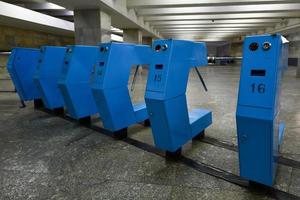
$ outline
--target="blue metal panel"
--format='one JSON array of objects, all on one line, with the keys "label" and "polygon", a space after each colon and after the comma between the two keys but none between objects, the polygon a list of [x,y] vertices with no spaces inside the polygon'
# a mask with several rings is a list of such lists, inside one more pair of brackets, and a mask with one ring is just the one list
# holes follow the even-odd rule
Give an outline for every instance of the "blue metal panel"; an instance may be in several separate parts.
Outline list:
[{"label": "blue metal panel", "polygon": [[279,119],[280,97],[280,91],[281,79],[284,69],[287,67],[288,47],[281,35],[262,35],[246,37],[244,42],[243,57],[241,72],[239,93],[237,109],[237,126],[239,153],[240,169],[241,176],[249,180],[272,186],[276,170],[276,159],[283,134],[284,129],[284,125],[280,123]]},{"label": "blue metal panel", "polygon": [[62,70],[64,58],[66,53],[66,47],[59,47],[45,46],[40,49],[41,53],[34,77],[34,82],[39,90],[41,94],[43,102],[46,108],[51,109],[59,108],[64,107],[64,101],[61,93],[59,90],[57,82]]},{"label": "blue metal panel", "polygon": [[140,103],[133,105],[133,107],[135,115],[136,121],[140,122],[141,121],[145,120],[143,119],[148,119],[148,115],[145,103]]},{"label": "blue metal panel", "polygon": [[99,51],[99,47],[85,46],[68,46],[66,55],[64,61],[62,72],[58,81],[58,84],[65,101],[67,109],[69,113],[73,118],[78,119],[90,116],[96,114],[97,112],[96,104],[93,97],[91,88],[90,83],[91,74],[94,68],[95,68],[97,55]]},{"label": "blue metal panel", "polygon": [[136,106],[132,104],[129,94],[128,87],[127,88],[131,68],[133,65],[144,64],[149,64],[151,58],[150,54],[151,50],[149,46],[120,43],[107,43],[99,45],[99,54],[95,71],[92,77],[92,83],[91,85],[96,104],[105,128],[111,131],[117,131],[136,123],[148,119],[148,115],[146,113],[146,107],[141,105]]},{"label": "blue metal panel", "polygon": [[156,40],[153,45],[153,50],[152,63],[149,70],[145,99],[150,120],[155,144],[160,149],[172,152],[176,151],[183,145],[194,137],[199,134],[212,123],[212,118],[210,110],[198,109],[189,113],[188,112],[186,97],[186,91],[190,67],[202,66],[207,65],[207,55],[205,43],[196,43],[191,41],[177,40],[169,40]]},{"label": "blue metal panel", "polygon": [[198,134],[199,134],[199,130],[203,130],[207,127],[212,123],[212,115],[210,111],[205,109],[193,109],[189,114],[189,121],[191,125],[192,131],[192,135],[193,137]]},{"label": "blue metal panel", "polygon": [[26,101],[34,100],[35,99],[39,99],[41,95],[40,94],[33,81],[33,77],[36,67],[38,63],[39,54],[39,50],[37,49],[21,48],[13,48],[7,64],[7,68],[16,89],[18,94],[19,95],[21,100]]}]

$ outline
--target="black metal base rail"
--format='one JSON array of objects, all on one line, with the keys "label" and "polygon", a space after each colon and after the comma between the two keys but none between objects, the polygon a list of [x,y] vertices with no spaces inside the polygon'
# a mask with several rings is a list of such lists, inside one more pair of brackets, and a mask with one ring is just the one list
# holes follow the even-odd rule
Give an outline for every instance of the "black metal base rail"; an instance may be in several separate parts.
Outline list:
[{"label": "black metal base rail", "polygon": [[[167,161],[172,162],[178,162],[183,164],[199,172],[204,173],[231,183],[247,189],[252,192],[263,195],[268,196],[272,198],[286,200],[293,200],[295,199],[300,200],[300,197],[290,193],[280,190],[276,188],[263,185],[246,180],[239,176],[235,174],[231,173],[219,168],[209,165],[205,163],[199,162],[189,158],[182,155],[180,155],[175,159],[166,159]],[[52,111],[41,108],[36,109],[50,114],[60,117],[71,122],[75,122],[85,127],[93,130],[109,137],[115,138],[112,132],[98,126],[96,126],[91,123],[79,123],[79,121],[61,113],[56,113]],[[166,152],[160,150],[149,144],[133,139],[129,137],[126,137],[119,140],[136,147],[140,149],[157,155],[166,158]],[[216,146],[234,151],[237,151],[237,147],[235,145],[231,144],[209,137],[205,136],[202,140],[198,140],[206,143]],[[75,138],[65,146],[68,146],[90,135],[91,134],[85,134]],[[281,164],[285,164],[290,159],[281,158]],[[295,162],[297,167],[299,163],[295,161],[288,162],[289,167]]]},{"label": "black metal base rail", "polygon": [[0,90],[0,93],[16,93],[16,91],[14,90]]},{"label": "black metal base rail", "polygon": [[[208,144],[219,147],[229,150],[233,151],[238,152],[238,148],[236,145],[229,143],[225,141],[219,140],[218,139],[207,136],[206,136],[201,140],[198,141],[201,142],[206,143]],[[280,164],[295,168],[300,169],[300,162],[289,158],[284,157],[280,155],[277,158],[277,162]]]}]

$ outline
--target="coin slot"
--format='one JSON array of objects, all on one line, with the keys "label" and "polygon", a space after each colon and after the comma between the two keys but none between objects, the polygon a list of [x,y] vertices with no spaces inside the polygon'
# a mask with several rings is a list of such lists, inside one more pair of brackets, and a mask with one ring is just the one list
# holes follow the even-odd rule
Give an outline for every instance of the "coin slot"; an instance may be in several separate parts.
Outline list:
[{"label": "coin slot", "polygon": [[160,70],[164,69],[163,68],[163,65],[161,64],[156,64],[155,67],[155,69]]},{"label": "coin slot", "polygon": [[251,76],[265,76],[266,74],[266,70],[259,70],[255,69],[257,70],[251,70]]}]

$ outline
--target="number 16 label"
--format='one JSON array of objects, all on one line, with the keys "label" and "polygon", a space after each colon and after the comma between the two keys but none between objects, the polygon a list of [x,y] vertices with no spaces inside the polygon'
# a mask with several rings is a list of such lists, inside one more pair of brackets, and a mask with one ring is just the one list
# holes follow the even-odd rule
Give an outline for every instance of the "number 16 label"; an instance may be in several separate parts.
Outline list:
[{"label": "number 16 label", "polygon": [[266,89],[265,84],[261,84],[263,83],[259,84],[254,83],[251,85],[251,89],[252,93],[255,93],[264,94]]}]

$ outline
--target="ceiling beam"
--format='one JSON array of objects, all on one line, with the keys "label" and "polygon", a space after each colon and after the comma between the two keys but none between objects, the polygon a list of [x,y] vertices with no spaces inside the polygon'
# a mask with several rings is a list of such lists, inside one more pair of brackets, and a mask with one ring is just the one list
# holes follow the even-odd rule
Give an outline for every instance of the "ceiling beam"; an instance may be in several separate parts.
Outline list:
[{"label": "ceiling beam", "polygon": [[20,28],[28,29],[47,32],[49,33],[69,35],[73,35],[74,28],[74,24],[71,22],[40,13],[32,10],[0,1],[0,23],[3,25],[14,26]]},{"label": "ceiling beam", "polygon": [[74,13],[73,11],[65,10],[47,10],[45,11],[41,11],[45,14],[46,14],[57,17],[74,17]]},{"label": "ceiling beam", "polygon": [[2,0],[2,1],[13,4],[20,4],[35,3],[44,3],[48,1],[44,0]]},{"label": "ceiling beam", "polygon": [[171,15],[163,16],[159,15],[153,16],[144,16],[143,19],[150,22],[155,21],[167,21],[188,20],[214,20],[235,19],[254,19],[269,18],[273,19],[275,18],[279,18],[283,19],[290,18],[300,17],[300,11],[295,11],[297,12],[286,12],[266,13],[262,12],[260,13],[256,13],[230,14],[216,14],[212,15],[208,14],[186,15]]},{"label": "ceiling beam", "polygon": [[[212,33],[212,35],[205,35],[210,37],[212,36],[213,38],[215,35],[220,36],[220,35],[225,36],[223,35],[229,36],[227,35],[233,36],[231,35],[237,36],[236,32],[232,32],[216,31],[192,31],[190,32],[179,32],[173,33],[175,32],[169,33],[164,33],[164,36],[169,35],[169,36],[172,35],[187,35],[191,36],[194,35],[198,35],[200,33]],[[240,35],[242,35],[241,33]]]},{"label": "ceiling beam", "polygon": [[205,20],[207,19],[201,20],[186,20],[168,21],[153,21],[150,23],[154,26],[173,25],[197,25],[216,24],[269,24],[278,23],[284,21],[281,19],[246,19],[220,20]]},{"label": "ceiling beam", "polygon": [[247,33],[252,31],[254,30],[210,30],[204,29],[202,30],[177,30],[176,32],[172,31],[162,31],[161,34],[166,35],[170,35],[185,34],[183,33],[187,34],[191,34],[206,33],[234,33],[234,35],[241,35],[245,33]]},{"label": "ceiling beam", "polygon": [[61,6],[51,3],[47,2],[43,3],[22,3],[21,6],[23,5],[25,7],[32,10],[65,10],[65,8]]},{"label": "ceiling beam", "polygon": [[273,24],[267,24],[269,25],[263,24],[223,24],[216,24],[213,23],[209,24],[204,24],[198,25],[200,24],[194,25],[165,25],[155,26],[158,30],[169,29],[177,29],[194,28],[259,28],[271,26],[275,25]]},{"label": "ceiling beam", "polygon": [[[236,36],[244,35],[252,32],[257,30],[258,29],[246,30],[231,30],[213,29],[193,29],[189,30],[176,30],[178,31],[166,30],[160,32],[160,33],[165,36],[168,35],[187,34],[196,35],[199,33],[229,33]],[[213,38],[215,36],[211,35],[207,35]]]},{"label": "ceiling beam", "polygon": [[148,22],[145,22],[143,18],[138,16],[137,15],[134,9],[127,9],[126,1],[122,0],[66,0],[47,0],[50,2],[64,7],[69,10],[80,9],[98,9],[111,15],[111,22],[114,27],[121,28],[133,28],[142,30],[144,35],[151,36],[157,38],[161,37],[159,33],[154,29],[150,26]]},{"label": "ceiling beam", "polygon": [[265,12],[263,13],[270,12],[283,12],[296,11],[300,11],[300,3],[294,3],[290,4],[272,4],[250,5],[245,5],[223,6],[212,6],[194,7],[190,7],[168,8],[158,8],[144,9],[140,9],[137,11],[138,15],[148,16],[159,15],[159,16],[164,15],[169,15],[180,14],[178,15],[187,14],[213,14],[236,13],[250,13]]},{"label": "ceiling beam", "polygon": [[225,40],[230,38],[230,39],[238,37],[235,34],[231,33],[219,33],[213,32],[215,33],[207,32],[198,32],[194,34],[175,34],[163,35],[167,38],[174,38],[178,39],[182,38],[194,40],[195,39],[208,39],[215,40],[220,39]]},{"label": "ceiling beam", "polygon": [[183,0],[179,1],[169,0],[150,0],[152,1],[146,0],[127,0],[127,7],[130,8],[160,8],[181,7],[185,7],[206,6],[213,5],[211,6],[226,5],[237,5],[237,4],[241,5],[262,4],[266,4],[285,3],[299,3],[299,1],[297,0],[249,0],[245,1],[235,0],[200,0],[202,1],[196,0]]}]

